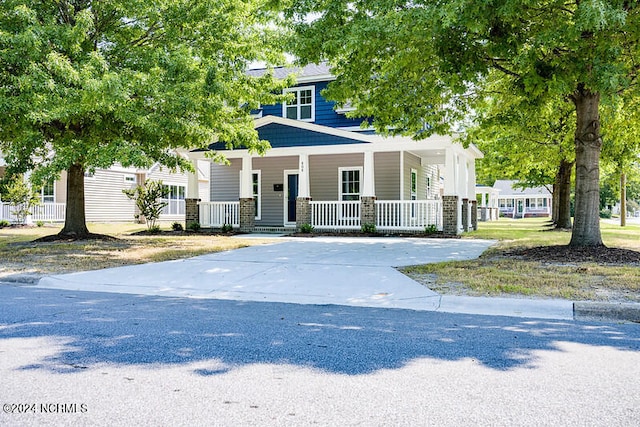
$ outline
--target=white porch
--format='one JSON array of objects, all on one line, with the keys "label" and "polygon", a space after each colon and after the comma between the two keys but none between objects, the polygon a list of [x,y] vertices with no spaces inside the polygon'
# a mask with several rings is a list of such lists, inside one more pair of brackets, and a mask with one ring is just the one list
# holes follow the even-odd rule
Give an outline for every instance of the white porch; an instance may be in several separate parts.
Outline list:
[{"label": "white porch", "polygon": [[[28,224],[40,221],[45,222],[64,222],[65,219],[66,203],[42,203],[31,208],[31,214],[27,216],[26,221]],[[14,213],[13,213],[17,208],[5,202],[0,202],[0,220],[5,220],[11,223],[18,223],[18,219]]]},{"label": "white porch", "polygon": [[[211,202],[199,202],[196,212],[186,214],[187,218],[197,219],[202,227],[217,228],[230,225],[248,231],[257,227],[298,228],[302,225],[309,225],[318,230],[359,230],[364,226],[374,226],[379,231],[442,231],[451,235],[470,230],[476,216],[472,209],[475,199],[475,160],[483,155],[474,147],[464,148],[447,136],[434,136],[418,142],[409,138],[384,138],[378,135],[367,135],[279,118],[267,117],[257,121],[257,129],[264,125],[271,132],[264,134],[273,146],[264,156],[253,155],[244,149],[227,150],[215,144],[210,148],[222,150],[230,165],[211,164]],[[187,199],[198,200],[195,175],[189,178]],[[206,159],[205,151],[187,153],[193,161]],[[454,214],[445,214],[445,205],[454,210]],[[307,139],[319,139],[316,146]],[[250,216],[246,209],[254,210]]]}]

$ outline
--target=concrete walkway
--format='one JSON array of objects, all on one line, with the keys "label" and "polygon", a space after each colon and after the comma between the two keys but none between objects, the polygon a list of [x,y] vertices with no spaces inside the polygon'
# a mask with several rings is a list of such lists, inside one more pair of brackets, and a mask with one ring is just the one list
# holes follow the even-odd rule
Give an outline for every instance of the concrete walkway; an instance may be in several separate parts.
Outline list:
[{"label": "concrete walkway", "polygon": [[568,301],[557,301],[508,298],[481,298],[441,296],[397,271],[396,267],[444,261],[476,258],[495,242],[484,240],[398,238],[365,238],[327,237],[303,239],[282,238],[282,242],[211,254],[187,259],[44,277],[37,284],[41,288],[124,293],[165,296],[311,304],[327,304],[484,314],[563,319],[573,319],[573,304]]}]

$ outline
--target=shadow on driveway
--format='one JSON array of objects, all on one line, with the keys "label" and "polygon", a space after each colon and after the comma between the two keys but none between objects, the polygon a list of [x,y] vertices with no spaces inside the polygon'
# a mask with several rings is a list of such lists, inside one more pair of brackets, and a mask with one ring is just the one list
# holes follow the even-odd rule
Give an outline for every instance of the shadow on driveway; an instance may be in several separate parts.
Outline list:
[{"label": "shadow on driveway", "polygon": [[62,351],[19,369],[40,369],[69,374],[99,364],[134,365],[183,364],[212,360],[211,369],[201,369],[195,372],[202,375],[217,375],[240,366],[257,363],[284,364],[313,368],[327,372],[351,375],[367,374],[384,369],[398,369],[418,358],[449,360],[473,359],[492,369],[507,370],[520,367],[535,368],[535,350],[558,350],[557,342],[572,342],[597,346],[607,346],[626,351],[638,351],[640,347],[640,328],[634,324],[587,323],[484,316],[475,316],[393,309],[229,301],[38,289],[26,287],[1,286],[0,291],[0,352],[6,351],[5,340],[15,338],[47,338],[63,345]]}]

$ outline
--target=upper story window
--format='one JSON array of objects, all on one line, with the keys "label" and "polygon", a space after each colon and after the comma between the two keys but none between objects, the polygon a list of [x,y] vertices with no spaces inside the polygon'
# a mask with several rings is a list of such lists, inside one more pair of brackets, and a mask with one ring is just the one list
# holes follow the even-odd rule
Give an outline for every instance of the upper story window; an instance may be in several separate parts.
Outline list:
[{"label": "upper story window", "polygon": [[283,116],[289,119],[311,122],[315,120],[315,104],[314,100],[315,96],[315,86],[306,86],[304,87],[300,87],[285,89],[285,93],[294,93],[294,99],[283,104]]}]

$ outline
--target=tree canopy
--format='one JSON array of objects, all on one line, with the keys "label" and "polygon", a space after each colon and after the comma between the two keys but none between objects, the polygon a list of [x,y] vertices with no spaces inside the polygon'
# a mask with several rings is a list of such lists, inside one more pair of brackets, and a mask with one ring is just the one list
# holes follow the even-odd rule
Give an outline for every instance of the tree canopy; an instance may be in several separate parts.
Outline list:
[{"label": "tree canopy", "polygon": [[62,0],[46,2],[33,0],[5,0],[0,5],[0,148],[12,173],[31,170],[36,181],[58,176],[61,171],[68,171],[67,216],[63,233],[88,234],[84,217],[84,171],[96,168],[107,168],[114,165],[145,167],[157,162],[172,168],[191,168],[187,161],[176,153],[177,148],[201,148],[218,139],[264,152],[268,145],[259,141],[250,116],[250,110],[277,99],[274,90],[287,83],[275,81],[270,74],[257,78],[246,75],[247,66],[254,61],[281,62],[278,33],[268,23],[276,19],[262,0],[237,1],[233,0]]},{"label": "tree canopy", "polygon": [[612,0],[496,0],[481,2],[470,0],[409,1],[395,0],[300,0],[291,3],[287,15],[297,27],[292,49],[303,62],[329,60],[337,78],[327,90],[327,95],[340,102],[348,102],[357,109],[354,114],[374,118],[374,124],[378,129],[418,135],[433,132],[445,132],[464,115],[473,111],[473,92],[483,87],[490,72],[497,70],[518,96],[555,99],[570,102],[575,110],[576,197],[575,216],[571,246],[602,246],[599,224],[599,160],[601,144],[599,107],[626,92],[638,93],[638,76],[640,69],[640,5],[634,1]]}]

